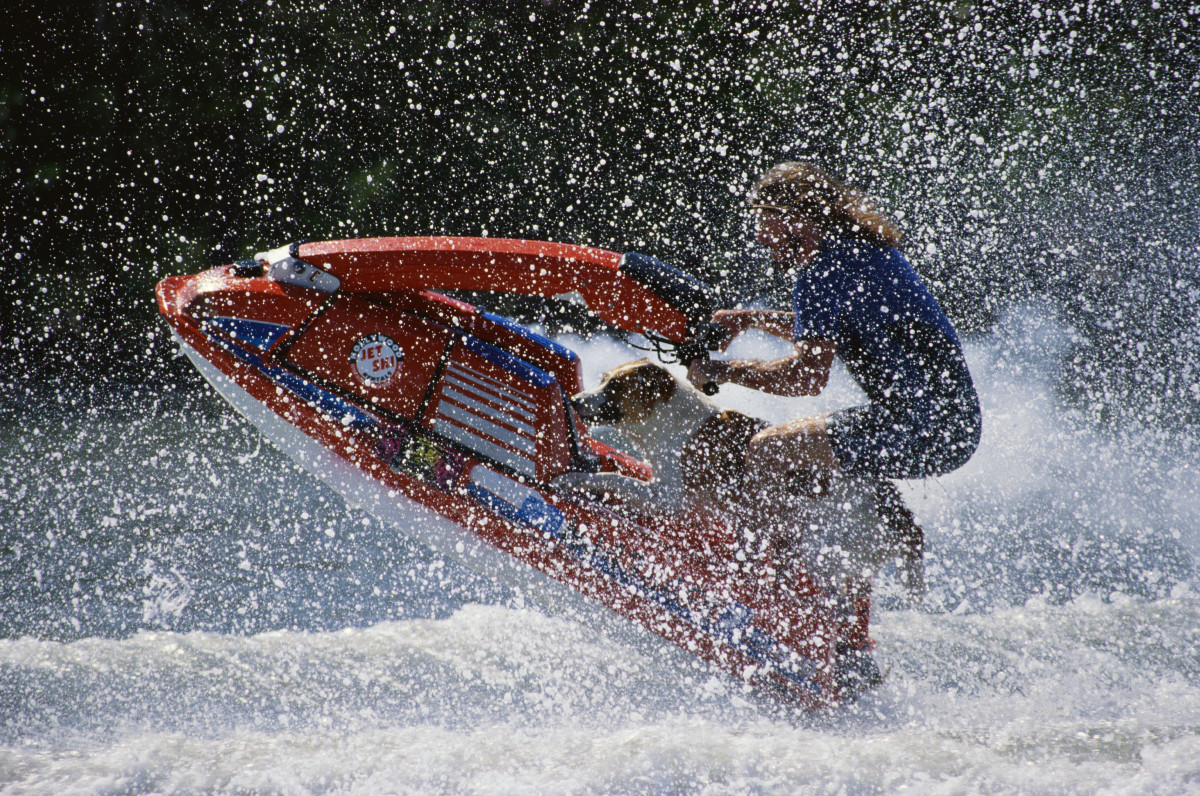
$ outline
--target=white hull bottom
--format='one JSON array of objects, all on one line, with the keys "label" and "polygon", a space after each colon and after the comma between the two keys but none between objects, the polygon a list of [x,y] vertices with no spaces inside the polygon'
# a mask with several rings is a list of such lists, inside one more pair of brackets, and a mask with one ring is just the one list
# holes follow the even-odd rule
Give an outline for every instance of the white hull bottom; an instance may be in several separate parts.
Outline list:
[{"label": "white hull bottom", "polygon": [[268,439],[304,469],[336,490],[348,503],[436,552],[486,577],[516,588],[524,601],[551,615],[562,616],[587,622],[609,636],[634,645],[660,661],[665,657],[677,666],[686,667],[695,660],[661,638],[528,565],[486,544],[472,533],[435,512],[381,484],[304,433],[248,393],[177,336],[177,343],[204,377],[220,395]]}]

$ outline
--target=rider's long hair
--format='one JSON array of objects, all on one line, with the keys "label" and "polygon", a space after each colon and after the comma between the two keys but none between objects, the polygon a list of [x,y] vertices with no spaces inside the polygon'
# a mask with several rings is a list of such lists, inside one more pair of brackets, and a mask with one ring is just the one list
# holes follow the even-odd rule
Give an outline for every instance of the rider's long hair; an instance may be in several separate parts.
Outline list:
[{"label": "rider's long hair", "polygon": [[862,194],[807,162],[782,162],[768,170],[756,181],[749,194],[750,203],[789,208],[803,215],[825,233],[844,238],[858,239],[880,246],[897,246],[904,235],[896,224],[883,214]]}]

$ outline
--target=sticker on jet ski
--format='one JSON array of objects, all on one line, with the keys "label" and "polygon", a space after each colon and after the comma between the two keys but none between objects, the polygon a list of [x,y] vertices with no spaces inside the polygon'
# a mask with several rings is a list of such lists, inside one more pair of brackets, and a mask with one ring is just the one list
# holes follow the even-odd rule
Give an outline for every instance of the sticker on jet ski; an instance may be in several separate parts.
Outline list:
[{"label": "sticker on jet ski", "polygon": [[381,387],[389,384],[399,371],[403,360],[403,352],[395,341],[383,334],[371,334],[358,340],[351,350],[351,360],[355,363],[358,376],[364,383],[374,387]]},{"label": "sticker on jet ski", "polygon": [[429,483],[444,492],[449,491],[457,481],[466,463],[465,457],[453,451],[442,449],[429,439],[414,434],[402,425],[385,429],[376,448],[377,455],[396,471],[404,472]]}]

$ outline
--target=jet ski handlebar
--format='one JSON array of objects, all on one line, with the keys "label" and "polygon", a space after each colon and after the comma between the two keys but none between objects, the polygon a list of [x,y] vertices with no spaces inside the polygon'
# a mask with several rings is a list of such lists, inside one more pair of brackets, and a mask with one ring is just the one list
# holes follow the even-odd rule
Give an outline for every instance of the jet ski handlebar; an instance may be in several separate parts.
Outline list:
[{"label": "jet ski handlebar", "polygon": [[[681,364],[690,369],[691,364],[696,360],[709,361],[709,351],[718,350],[728,334],[726,330],[717,324],[710,322],[704,330],[699,338],[687,341],[678,347],[678,360]],[[717,394],[720,385],[712,380],[701,385],[701,389],[704,394],[711,396]]]},{"label": "jet ski handlebar", "polygon": [[[711,288],[706,284],[653,257],[636,253],[626,253],[621,259],[618,270],[657,295],[684,315],[687,320],[687,334],[685,338],[677,340],[655,335],[646,335],[660,361],[679,364],[689,368],[695,360],[708,361],[710,351],[719,350],[728,337],[728,331],[711,320],[717,304]],[[711,396],[718,392],[720,386],[715,382],[709,382],[700,387],[704,393]]]}]

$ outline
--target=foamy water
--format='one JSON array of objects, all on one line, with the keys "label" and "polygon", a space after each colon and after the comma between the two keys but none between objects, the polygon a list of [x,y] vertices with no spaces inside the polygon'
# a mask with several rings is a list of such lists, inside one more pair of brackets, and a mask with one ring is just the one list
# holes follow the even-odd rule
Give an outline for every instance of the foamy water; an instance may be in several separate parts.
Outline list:
[{"label": "foamy water", "polygon": [[[680,669],[568,619],[533,612],[518,595],[434,558],[341,503],[329,490],[294,468],[216,402],[170,403],[62,417],[37,428],[31,420],[5,430],[0,509],[5,535],[0,653],[0,793],[729,793],[980,793],[1200,793],[1200,602],[1193,565],[1200,543],[1194,445],[1154,430],[1109,437],[1062,410],[1047,384],[1058,331],[1032,311],[1014,316],[995,335],[967,346],[985,409],[985,435],[978,455],[958,473],[904,488],[929,537],[931,596],[923,609],[904,608],[883,581],[873,629],[886,682],[854,708],[810,718],[772,714],[750,702],[736,684],[700,669]],[[775,420],[854,402],[856,388],[840,373],[824,397],[807,403],[726,389],[721,402]],[[588,383],[630,353],[613,342],[579,343]],[[738,343],[742,355],[778,351],[753,337]]]},{"label": "foamy water", "polygon": [[250,637],[146,632],[122,641],[88,639],[67,644],[26,640],[1,644],[7,692],[25,689],[18,716],[9,717],[2,769],[10,792],[410,792],[563,792],[892,791],[906,785],[925,792],[1036,791],[1184,792],[1200,774],[1195,645],[1200,606],[1191,598],[1115,606],[1082,599],[1062,608],[1021,608],[968,618],[900,612],[883,614],[877,632],[881,662],[893,668],[885,685],[858,709],[817,720],[790,722],[756,713],[717,681],[684,685],[658,671],[653,661],[589,635],[585,629],[517,610],[468,606],[446,620],[384,623],[367,629],[315,634],[276,632]]}]

